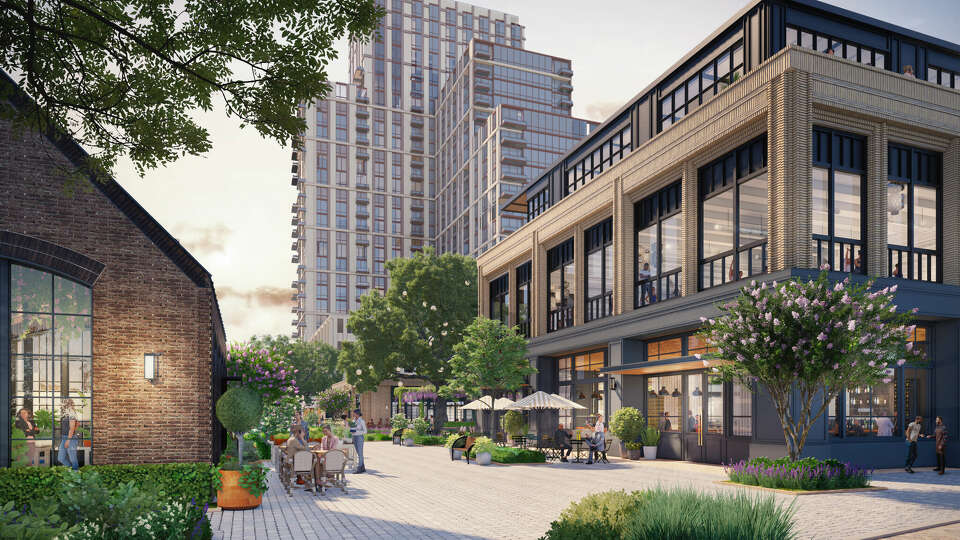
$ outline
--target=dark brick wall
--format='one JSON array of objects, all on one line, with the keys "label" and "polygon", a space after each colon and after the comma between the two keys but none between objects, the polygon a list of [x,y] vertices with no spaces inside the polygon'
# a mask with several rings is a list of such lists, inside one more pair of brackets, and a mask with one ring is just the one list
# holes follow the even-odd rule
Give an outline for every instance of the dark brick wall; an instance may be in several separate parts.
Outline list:
[{"label": "dark brick wall", "polygon": [[[33,134],[18,134],[5,120],[0,125],[0,229],[27,235],[69,248],[106,265],[93,289],[94,312],[93,365],[93,462],[98,464],[210,460],[212,454],[211,375],[213,289],[197,286],[101,192],[83,180],[71,196],[64,192],[64,175],[74,167],[46,138]],[[143,378],[143,353],[161,351],[160,377],[154,384]]]}]

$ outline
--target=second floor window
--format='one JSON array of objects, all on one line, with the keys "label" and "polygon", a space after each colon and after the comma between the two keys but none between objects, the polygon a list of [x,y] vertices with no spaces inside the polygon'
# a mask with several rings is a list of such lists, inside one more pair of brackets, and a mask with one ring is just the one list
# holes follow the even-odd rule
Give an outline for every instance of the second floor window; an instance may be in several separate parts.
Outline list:
[{"label": "second floor window", "polygon": [[516,319],[520,334],[526,337],[530,336],[531,283],[531,262],[527,262],[517,267],[516,274]]},{"label": "second floor window", "polygon": [[766,155],[766,136],[761,136],[699,169],[698,178],[701,203],[700,244],[700,288],[704,289],[767,272],[768,186]]},{"label": "second floor window", "polygon": [[573,289],[576,277],[574,262],[574,240],[571,238],[547,252],[547,278],[548,300],[547,331],[550,332],[568,327],[573,325],[574,293]]},{"label": "second floor window", "polygon": [[585,320],[589,321],[612,315],[613,311],[614,252],[612,219],[608,219],[585,231],[586,267],[586,289]]},{"label": "second floor window", "polygon": [[939,194],[942,173],[941,154],[910,147],[890,144],[888,155],[887,215],[888,271],[890,276],[926,281],[939,282],[940,253],[939,248],[940,229],[939,222]]},{"label": "second floor window", "polygon": [[680,295],[680,284],[682,280],[681,261],[681,232],[682,228],[681,207],[681,183],[677,182],[638,202],[635,207],[636,259],[635,307],[641,307]]},{"label": "second floor window", "polygon": [[509,322],[509,274],[505,274],[491,281],[489,286],[490,302],[490,319],[499,320],[508,326]]},{"label": "second floor window", "polygon": [[816,266],[827,265],[834,271],[864,273],[866,269],[864,246],[864,193],[866,166],[864,153],[866,141],[860,136],[818,128],[813,132],[812,203],[812,245]]}]

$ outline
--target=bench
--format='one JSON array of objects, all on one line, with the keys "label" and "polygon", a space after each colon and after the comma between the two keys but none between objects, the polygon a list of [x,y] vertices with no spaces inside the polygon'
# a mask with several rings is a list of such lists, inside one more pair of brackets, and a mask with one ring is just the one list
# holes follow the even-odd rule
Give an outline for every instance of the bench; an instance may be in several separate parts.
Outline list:
[{"label": "bench", "polygon": [[392,434],[392,443],[395,445],[402,445],[402,434],[404,430],[403,428],[395,430]]},{"label": "bench", "polygon": [[467,435],[463,435],[456,439],[451,447],[451,460],[454,460],[454,451],[462,451],[469,465],[469,454],[475,442],[475,438]]}]

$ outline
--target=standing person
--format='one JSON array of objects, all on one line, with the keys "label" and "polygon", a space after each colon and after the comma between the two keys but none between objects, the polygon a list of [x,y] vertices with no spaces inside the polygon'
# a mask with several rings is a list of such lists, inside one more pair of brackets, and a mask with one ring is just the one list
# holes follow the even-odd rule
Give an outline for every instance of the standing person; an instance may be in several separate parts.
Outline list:
[{"label": "standing person", "polygon": [[301,411],[297,411],[295,419],[297,424],[299,424],[303,430],[304,436],[305,439],[309,439],[309,423],[305,419]]},{"label": "standing person", "polygon": [[905,465],[906,472],[910,473],[914,473],[912,466],[917,458],[917,442],[920,437],[922,437],[922,416],[917,416],[914,422],[909,424],[906,431],[906,441],[908,448],[908,452]]},{"label": "standing person", "polygon": [[15,422],[15,427],[23,432],[26,439],[26,443],[28,448],[28,457],[30,461],[30,465],[34,466],[38,464],[38,455],[35,440],[35,436],[41,431],[36,425],[33,420],[32,412],[25,408],[21,408],[17,414],[17,418]]},{"label": "standing person", "polygon": [[367,432],[365,421],[362,416],[360,409],[353,410],[354,428],[352,432],[352,438],[355,449],[357,453],[357,463],[355,473],[365,473],[365,468],[363,452],[363,445],[365,436]]},{"label": "standing person", "polygon": [[876,419],[877,429],[877,437],[889,437],[893,435],[893,431],[894,425],[893,421],[888,417],[879,417]]},{"label": "standing person", "polygon": [[606,429],[603,414],[598,414],[596,422],[594,426],[595,457],[595,460],[599,462],[601,454],[605,447],[605,433]]},{"label": "standing person", "polygon": [[78,424],[78,416],[74,408],[74,404],[72,399],[68,398],[62,402],[60,414],[61,428],[61,441],[58,454],[58,459],[61,464],[65,466],[69,466],[74,470],[78,470],[77,448],[78,442],[76,435]]},{"label": "standing person", "polygon": [[668,411],[664,411],[662,418],[659,423],[658,428],[661,432],[671,431],[672,424],[670,420]]},{"label": "standing person", "polygon": [[935,445],[935,449],[937,461],[937,468],[933,469],[941,475],[945,474],[945,448],[948,435],[947,429],[940,416],[937,416],[935,422],[936,427],[934,431]]}]

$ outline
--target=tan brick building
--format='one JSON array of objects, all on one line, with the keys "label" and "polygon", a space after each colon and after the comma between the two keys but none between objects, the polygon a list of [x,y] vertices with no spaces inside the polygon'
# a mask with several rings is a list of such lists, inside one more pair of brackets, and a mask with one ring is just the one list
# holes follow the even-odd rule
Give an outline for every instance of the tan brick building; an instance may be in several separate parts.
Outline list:
[{"label": "tan brick building", "polygon": [[[622,406],[637,406],[653,424],[665,427],[660,452],[663,457],[713,462],[784,453],[782,432],[766,396],[739,385],[711,383],[693,354],[706,348],[694,335],[700,317],[716,314],[715,304],[737,294],[743,279],[779,280],[812,275],[826,263],[837,275],[899,284],[898,306],[920,308],[917,341],[928,349],[928,365],[899,367],[890,385],[846,391],[812,432],[807,452],[881,466],[898,464],[905,416],[940,414],[948,424],[958,422],[960,316],[960,46],[815,1],[760,1],[747,6],[610,118],[507,205],[511,211],[527,211],[528,223],[479,258],[481,314],[506,320],[528,332],[530,359],[538,369],[536,388],[559,393],[586,406],[588,413],[612,413]],[[583,426],[585,414],[565,412],[560,421]]]},{"label": "tan brick building", "polygon": [[[56,133],[20,132],[4,121],[0,125],[0,278],[0,402],[9,403],[9,413],[0,418],[0,466],[56,465],[62,436],[60,417],[63,406],[71,399],[79,421],[77,443],[81,464],[210,461],[223,449],[223,431],[212,412],[221,387],[224,368],[225,336],[211,275],[115,181],[96,182],[80,177],[72,194],[65,191],[66,174],[75,174],[85,154],[75,141]],[[4,74],[0,84],[9,89],[14,107],[31,107],[34,103]],[[40,432],[28,442],[23,426],[12,421],[24,409]],[[148,355],[159,355],[158,365],[151,375]]]}]

